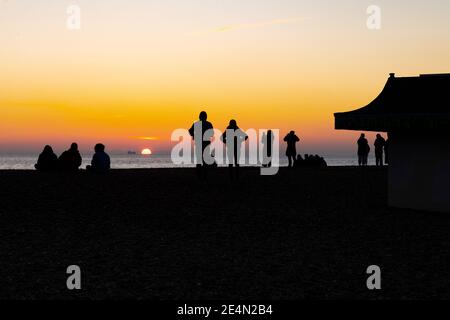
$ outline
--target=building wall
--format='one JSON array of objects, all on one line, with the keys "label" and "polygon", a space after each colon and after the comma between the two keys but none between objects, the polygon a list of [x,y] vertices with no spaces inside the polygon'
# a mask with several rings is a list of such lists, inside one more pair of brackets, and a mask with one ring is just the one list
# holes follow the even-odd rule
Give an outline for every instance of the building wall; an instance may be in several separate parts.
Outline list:
[{"label": "building wall", "polygon": [[423,133],[394,133],[389,134],[389,205],[394,207],[433,211],[450,212],[450,132],[445,134],[429,132]]}]

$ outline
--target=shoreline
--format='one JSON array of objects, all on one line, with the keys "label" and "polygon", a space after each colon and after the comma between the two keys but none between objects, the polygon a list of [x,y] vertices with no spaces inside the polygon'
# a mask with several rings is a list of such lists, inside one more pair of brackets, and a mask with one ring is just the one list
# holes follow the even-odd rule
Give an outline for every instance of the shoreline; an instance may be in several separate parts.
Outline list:
[{"label": "shoreline", "polygon": [[[388,166],[379,167],[372,165],[365,167],[356,166],[352,165],[346,166],[330,166],[322,168],[307,167],[299,168],[290,168],[290,169],[286,166],[280,166],[279,169],[284,171],[285,170],[327,170],[331,170],[335,169],[342,170],[352,169],[369,170],[377,169],[378,170],[383,170],[388,168]],[[147,171],[180,170],[196,170],[196,167],[156,167],[154,168],[114,168],[110,169],[110,173],[119,172]],[[63,174],[68,172],[55,171],[49,172],[40,172],[34,169],[0,169],[0,173],[3,172],[34,172],[46,174],[54,174],[58,173]],[[243,171],[248,170],[255,170],[263,168],[259,166],[243,166],[239,168]],[[229,168],[225,166],[220,166],[216,168],[211,168],[207,171],[222,170],[228,170]],[[86,172],[86,168],[82,168],[77,171],[80,172]]]}]

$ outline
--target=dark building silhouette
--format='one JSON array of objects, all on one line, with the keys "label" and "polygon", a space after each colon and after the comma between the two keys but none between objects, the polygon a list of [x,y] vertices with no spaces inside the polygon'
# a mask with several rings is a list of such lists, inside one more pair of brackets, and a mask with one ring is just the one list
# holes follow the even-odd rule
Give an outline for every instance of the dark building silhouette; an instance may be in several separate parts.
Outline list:
[{"label": "dark building silhouette", "polygon": [[51,171],[55,171],[57,168],[58,159],[51,146],[47,145],[46,145],[43,150],[41,154],[39,155],[37,163],[35,165],[36,170],[46,172]]},{"label": "dark building silhouette", "polygon": [[388,152],[389,174],[389,205],[398,207],[450,212],[450,198],[448,194],[450,187],[450,74],[421,75],[417,77],[397,77],[392,73],[383,90],[376,99],[366,106],[354,111],[335,114],[335,129],[352,130],[363,130],[388,133]]},{"label": "dark building silhouette", "polygon": [[92,159],[91,164],[86,167],[87,171],[98,173],[107,173],[110,169],[110,163],[111,163],[109,155],[105,152],[105,147],[103,144],[99,143],[100,144],[96,144],[94,148],[95,152]]},{"label": "dark building silhouette", "polygon": [[72,143],[70,149],[63,152],[59,158],[58,159],[58,169],[62,171],[74,172],[78,171],[78,170],[82,163],[82,159],[78,149],[78,145],[76,143]]},{"label": "dark building silhouette", "polygon": [[290,133],[285,136],[284,140],[287,144],[286,155],[288,158],[289,163],[289,167],[292,167],[294,164],[296,159],[297,153],[296,147],[296,143],[300,141],[299,137],[295,134],[295,131],[291,131]]}]

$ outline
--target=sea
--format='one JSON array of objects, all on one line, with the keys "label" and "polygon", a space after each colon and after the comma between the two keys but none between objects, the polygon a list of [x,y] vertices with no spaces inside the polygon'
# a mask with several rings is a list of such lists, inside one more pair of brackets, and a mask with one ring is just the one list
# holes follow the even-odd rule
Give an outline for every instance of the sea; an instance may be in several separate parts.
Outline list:
[{"label": "sea", "polygon": [[[173,163],[169,154],[163,154],[146,156],[138,154],[116,154],[110,154],[111,160],[111,167],[114,169],[136,169],[159,168],[182,168],[195,167],[192,165],[176,165]],[[0,170],[27,170],[34,169],[34,165],[37,161],[38,154],[0,154]],[[324,156],[329,166],[353,166],[357,165],[357,159],[348,157],[328,157]],[[83,161],[82,168],[85,168],[90,162],[93,154],[82,154]],[[287,160],[283,155],[280,159],[280,166],[287,166]]]}]

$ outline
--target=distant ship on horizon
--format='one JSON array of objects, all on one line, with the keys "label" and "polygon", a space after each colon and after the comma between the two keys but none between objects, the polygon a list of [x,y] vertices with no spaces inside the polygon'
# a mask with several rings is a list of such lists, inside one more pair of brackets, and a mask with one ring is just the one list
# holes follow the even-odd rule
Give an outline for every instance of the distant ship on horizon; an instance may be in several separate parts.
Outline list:
[{"label": "distant ship on horizon", "polygon": [[135,151],[128,151],[128,155],[135,155],[138,153]]}]

